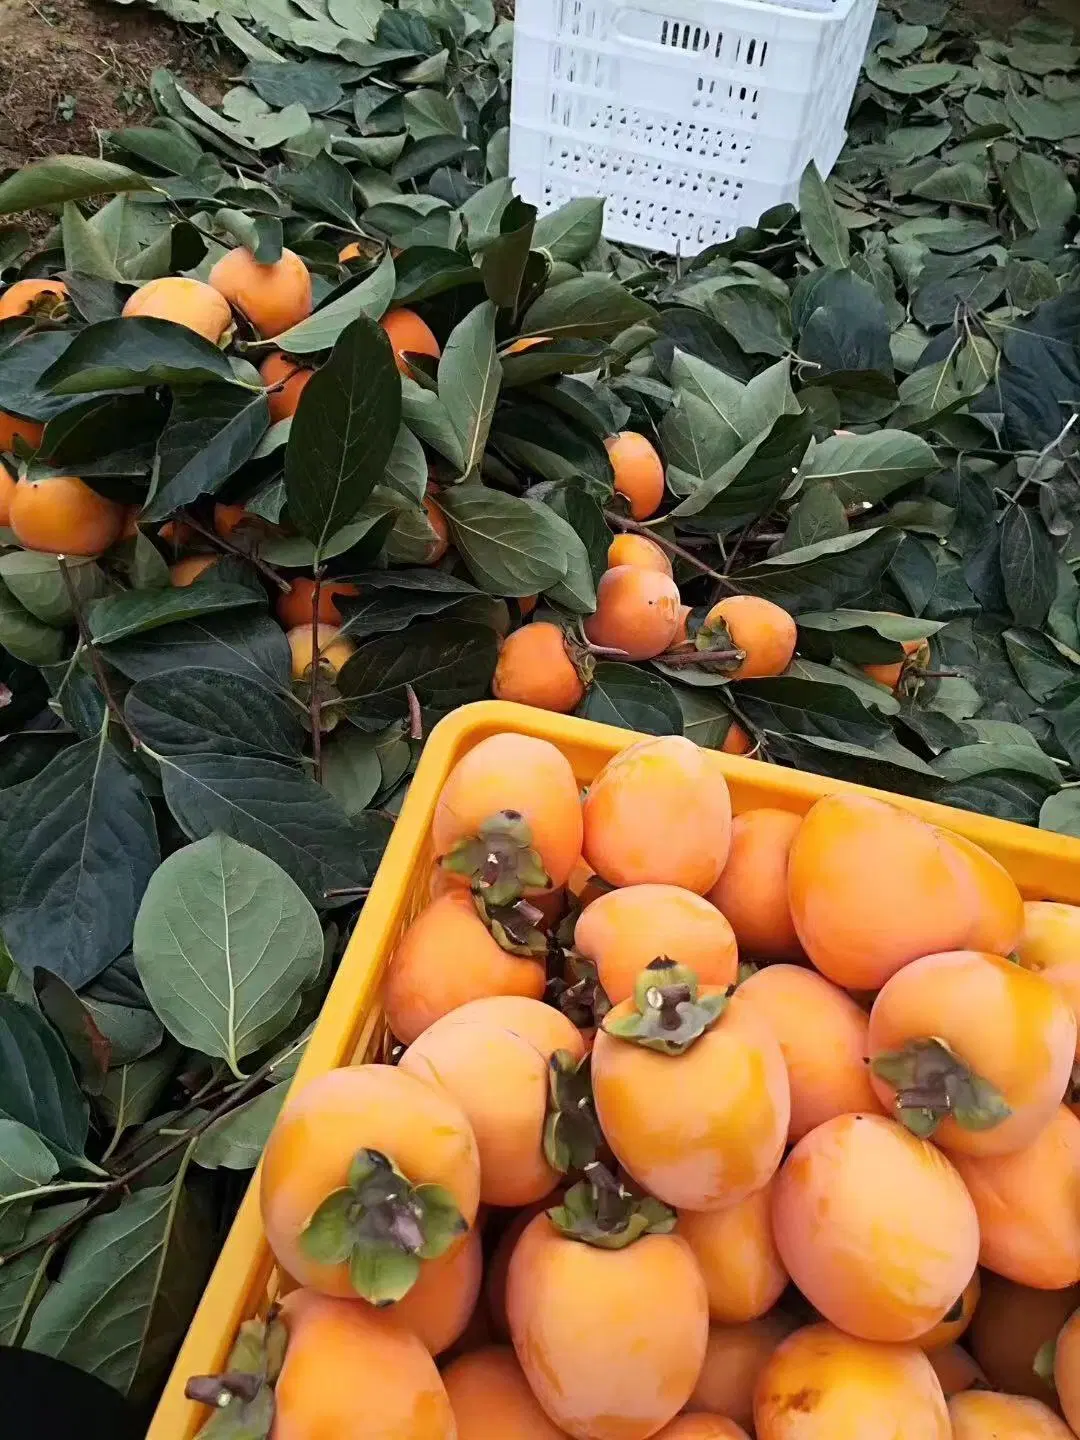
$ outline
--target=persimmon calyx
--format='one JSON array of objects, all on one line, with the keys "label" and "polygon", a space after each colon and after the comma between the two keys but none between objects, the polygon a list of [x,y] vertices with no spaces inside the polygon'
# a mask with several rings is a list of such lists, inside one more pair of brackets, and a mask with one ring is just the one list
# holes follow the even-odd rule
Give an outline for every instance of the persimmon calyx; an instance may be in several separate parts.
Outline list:
[{"label": "persimmon calyx", "polygon": [[693,647],[700,652],[721,651],[732,651],[732,657],[726,664],[718,668],[737,670],[746,657],[746,653],[736,645],[726,625],[721,622],[715,625],[701,624],[693,638]]},{"label": "persimmon calyx", "polygon": [[574,949],[565,951],[565,976],[552,978],[548,985],[548,998],[580,1029],[592,1029],[598,1025],[611,1008],[610,1000],[599,981],[595,964]]},{"label": "persimmon calyx", "polygon": [[881,1053],[871,1059],[871,1071],[895,1089],[896,1118],[919,1138],[931,1138],[944,1120],[950,1117],[965,1130],[980,1131],[991,1129],[1008,1118],[1013,1112],[1001,1092],[969,1067],[942,1039],[927,1037],[910,1042],[901,1050]]},{"label": "persimmon calyx", "polygon": [[1044,1342],[1037,1351],[1034,1357],[1032,1365],[1033,1372],[1048,1385],[1055,1388],[1055,1375],[1057,1340],[1056,1336]]},{"label": "persimmon calyx", "polygon": [[509,953],[543,960],[548,950],[548,937],[540,927],[544,919],[543,912],[523,898],[498,906],[474,892],[474,903],[478,913],[498,945]]},{"label": "persimmon calyx", "polygon": [[695,972],[665,957],[658,957],[637,978],[634,993],[634,1009],[617,1020],[608,1015],[602,1025],[606,1034],[672,1055],[682,1054],[704,1034],[721,1016],[729,1001],[731,989],[704,996],[700,995]]},{"label": "persimmon calyx", "polygon": [[594,1162],[584,1167],[584,1179],[567,1191],[562,1204],[545,1211],[553,1226],[564,1236],[601,1249],[622,1250],[647,1233],[665,1234],[673,1231],[676,1221],[675,1212],[651,1196],[637,1195],[615,1179],[602,1163]]},{"label": "persimmon calyx", "polygon": [[596,1159],[603,1143],[593,1101],[590,1070],[590,1056],[586,1055],[579,1063],[568,1050],[554,1052],[549,1062],[549,1097],[543,1137],[544,1156],[552,1168],[564,1174],[574,1170],[583,1170]]},{"label": "persimmon calyx", "polygon": [[251,1320],[243,1323],[231,1351],[227,1370],[220,1375],[191,1377],[184,1390],[187,1398],[212,1407],[213,1413],[199,1432],[199,1440],[267,1440],[274,1418],[274,1385],[283,1364],[287,1342],[285,1326],[272,1314],[267,1320]]},{"label": "persimmon calyx", "polygon": [[529,889],[545,889],[551,882],[538,853],[532,846],[532,835],[529,825],[520,813],[512,810],[503,810],[483,822],[476,835],[463,837],[440,861],[450,871],[468,878],[472,887],[489,905],[498,906],[515,902]]},{"label": "persimmon calyx", "polygon": [[386,1156],[372,1149],[359,1150],[351,1164],[346,1185],[330,1193],[313,1213],[300,1235],[300,1247],[308,1260],[325,1265],[347,1264],[355,1292],[374,1306],[386,1306],[402,1298],[416,1281],[423,1261],[438,1258],[469,1228],[448,1190],[433,1184],[414,1185]]}]

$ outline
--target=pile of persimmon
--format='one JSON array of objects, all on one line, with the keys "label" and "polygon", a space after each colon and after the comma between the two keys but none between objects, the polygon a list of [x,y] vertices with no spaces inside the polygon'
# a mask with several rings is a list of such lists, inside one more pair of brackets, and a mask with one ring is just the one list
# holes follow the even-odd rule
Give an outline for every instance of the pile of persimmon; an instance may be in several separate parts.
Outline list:
[{"label": "pile of persimmon", "polygon": [[429,899],[402,932],[383,979],[388,1062],[331,1070],[288,1099],[263,1157],[262,1222],[279,1269],[281,1307],[246,1326],[225,1374],[195,1380],[192,1395],[274,1440],[649,1440],[1068,1440],[1080,1425],[1080,1116],[1076,1104],[1080,908],[1023,897],[1002,864],[970,840],[860,791],[839,788],[801,813],[755,807],[734,815],[721,760],[680,737],[631,742],[595,775],[578,776],[558,748],[534,736],[501,732],[479,742],[452,768],[432,815]]}]

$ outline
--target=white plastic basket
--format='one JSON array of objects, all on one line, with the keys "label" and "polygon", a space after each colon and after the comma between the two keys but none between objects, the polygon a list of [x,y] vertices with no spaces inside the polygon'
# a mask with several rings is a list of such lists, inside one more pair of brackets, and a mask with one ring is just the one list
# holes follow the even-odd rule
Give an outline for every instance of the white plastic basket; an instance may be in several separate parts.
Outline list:
[{"label": "white plastic basket", "polygon": [[690,256],[726,238],[776,204],[796,199],[800,175],[812,158],[827,175],[844,145],[846,119],[875,12],[876,0],[694,0],[516,0],[509,171],[521,196],[545,212],[581,195],[606,197],[604,234],[613,241]]}]

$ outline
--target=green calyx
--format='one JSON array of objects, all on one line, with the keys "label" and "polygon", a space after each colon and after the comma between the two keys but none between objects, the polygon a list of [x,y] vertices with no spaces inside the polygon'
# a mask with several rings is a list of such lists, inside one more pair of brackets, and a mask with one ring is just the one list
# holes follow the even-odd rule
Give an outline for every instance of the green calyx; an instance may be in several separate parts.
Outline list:
[{"label": "green calyx", "polygon": [[583,1170],[596,1160],[603,1142],[594,1106],[591,1084],[589,1055],[577,1063],[570,1051],[560,1050],[554,1053],[549,1062],[549,1098],[543,1138],[544,1155],[551,1167],[563,1174],[576,1170]]},{"label": "green calyx", "polygon": [[1057,1336],[1041,1345],[1034,1356],[1032,1368],[1035,1374],[1045,1383],[1056,1389],[1055,1376]]},{"label": "green calyx", "polygon": [[546,889],[551,883],[537,850],[532,848],[531,828],[519,812],[504,809],[484,822],[476,835],[462,838],[440,862],[445,868],[468,878],[473,889],[489,907],[513,904],[529,889]]},{"label": "green calyx", "polygon": [[513,902],[497,905],[474,892],[473,897],[477,912],[500,947],[509,953],[537,959],[545,958],[548,947],[548,937],[541,927],[544,917],[542,912],[523,898]]},{"label": "green calyx", "polygon": [[695,973],[665,957],[659,957],[651,962],[639,976],[635,985],[633,1010],[618,1019],[607,1016],[602,1025],[606,1034],[675,1056],[682,1054],[702,1036],[721,1016],[729,1001],[731,989],[701,997]]},{"label": "green calyx", "polygon": [[230,1354],[228,1368],[222,1375],[191,1377],[184,1390],[187,1398],[212,1407],[214,1412],[199,1431],[199,1440],[266,1440],[270,1433],[274,1418],[274,1385],[283,1364],[287,1342],[285,1326],[272,1314],[265,1320],[251,1320],[243,1323]]},{"label": "green calyx", "polygon": [[561,1204],[545,1212],[553,1226],[565,1237],[602,1249],[622,1250],[647,1233],[666,1234],[672,1231],[676,1222],[675,1212],[652,1197],[636,1195],[617,1181],[602,1164],[595,1162],[585,1166],[585,1178],[567,1192]]},{"label": "green calyx", "polygon": [[1012,1115],[1012,1110],[999,1090],[968,1067],[944,1041],[935,1037],[914,1040],[901,1050],[882,1053],[871,1060],[871,1071],[895,1090],[896,1118],[919,1138],[931,1138],[944,1120],[950,1117],[965,1130],[982,1131],[994,1128]]},{"label": "green calyx", "polygon": [[564,975],[552,978],[548,986],[548,998],[580,1029],[591,1029],[598,1025],[611,1008],[610,1001],[599,981],[595,964],[571,948],[564,953]]},{"label": "green calyx", "polygon": [[711,652],[718,651],[731,652],[731,657],[726,668],[737,670],[745,658],[745,652],[736,646],[727,627],[721,622],[714,626],[702,623],[693,638],[694,647],[701,652]]},{"label": "green calyx", "polygon": [[447,1189],[431,1184],[413,1185],[383,1153],[366,1149],[358,1152],[351,1165],[346,1186],[329,1194],[312,1215],[299,1238],[303,1254],[315,1263],[328,1265],[347,1264],[355,1293],[376,1306],[386,1306],[402,1298],[417,1280],[422,1261],[438,1258],[469,1228]]}]

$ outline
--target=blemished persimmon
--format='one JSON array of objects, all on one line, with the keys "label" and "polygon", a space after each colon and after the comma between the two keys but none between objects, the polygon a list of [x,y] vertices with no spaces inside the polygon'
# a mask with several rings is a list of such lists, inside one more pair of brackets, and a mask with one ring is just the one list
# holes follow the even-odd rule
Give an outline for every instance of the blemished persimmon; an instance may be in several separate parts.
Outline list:
[{"label": "blemished persimmon", "polygon": [[791,615],[773,602],[753,595],[735,595],[721,599],[708,613],[699,632],[698,644],[721,650],[732,648],[743,652],[743,658],[725,672],[730,680],[745,680],[777,676],[785,671],[793,659],[797,638],[797,627]]},{"label": "blemished persimmon", "polygon": [[866,664],[860,667],[863,673],[870,679],[892,691],[897,689],[906,671],[913,665],[925,668],[930,658],[930,650],[928,642],[924,639],[912,639],[899,642],[904,652],[905,659],[893,662],[875,663]]},{"label": "blemished persimmon", "polygon": [[517,995],[540,1000],[545,988],[544,968],[536,960],[509,953],[500,947],[479,916],[469,892],[459,888],[430,902],[406,930],[391,957],[384,986],[384,1005],[390,1029],[403,1044],[411,1044],[429,1025],[468,1001],[494,995]]},{"label": "blemished persimmon", "polygon": [[927,1357],[916,1346],[875,1343],[847,1334],[829,1324],[814,1324],[797,1331],[779,1345],[759,1376],[755,1394],[754,1417],[757,1440],[952,1440],[948,1409],[940,1385]]},{"label": "blemished persimmon", "polygon": [[[485,738],[454,765],[440,794],[432,821],[432,838],[435,852],[447,868],[471,877],[481,836],[482,864],[504,872],[511,884],[511,872],[526,874],[527,887],[562,886],[582,852],[583,821],[577,782],[567,758],[550,742],[531,736],[503,733]],[[490,855],[497,852],[505,831],[505,865],[491,866]],[[490,879],[487,870],[480,880],[490,894],[503,878],[503,872]],[[493,825],[495,834],[488,844],[489,830]],[[536,863],[529,874],[530,856]]]},{"label": "blemished persimmon", "polygon": [[565,1435],[546,1415],[532,1392],[512,1348],[508,1346],[489,1346],[461,1356],[447,1366],[442,1375],[457,1426],[457,1440],[535,1440],[562,1440]]},{"label": "blemished persimmon", "polygon": [[208,283],[245,317],[261,337],[270,338],[278,335],[310,316],[313,306],[311,276],[305,264],[294,252],[283,248],[279,259],[271,264],[260,264],[246,247],[237,247],[218,260],[209,273]]},{"label": "blemished persimmon", "polygon": [[[646,1233],[622,1248],[600,1248],[560,1233],[546,1213],[533,1218],[519,1240],[510,1262],[507,1290],[508,1317],[515,1349],[529,1384],[548,1416],[575,1440],[646,1440],[684,1408],[701,1369],[709,1329],[705,1286],[690,1249],[677,1235]],[[663,1324],[657,1325],[658,1305],[663,1310]]]},{"label": "blemished persimmon", "polygon": [[711,1321],[737,1325],[760,1317],[772,1309],[788,1283],[788,1276],[775,1245],[771,1221],[772,1181],[733,1205],[709,1212],[680,1211],[675,1231],[689,1243],[706,1284]]},{"label": "blemished persimmon", "polygon": [[626,499],[633,519],[640,521],[647,519],[657,511],[664,497],[665,476],[663,463],[656,450],[648,439],[634,431],[623,431],[604,440],[613,472],[615,492]]},{"label": "blemished persimmon", "polygon": [[915,1342],[927,1353],[947,1347],[957,1341],[969,1328],[981,1295],[981,1280],[980,1271],[976,1269],[961,1295],[939,1323],[926,1333],[916,1338]]},{"label": "blemished persimmon", "polygon": [[1053,1377],[1059,1405],[1066,1420],[1075,1432],[1080,1428],[1080,1307],[1070,1317],[1059,1333],[1055,1344]]},{"label": "blemished persimmon", "polygon": [[[802,958],[802,949],[792,921],[787,890],[787,870],[791,848],[803,817],[781,810],[761,806],[744,812],[733,819],[729,856],[716,884],[706,897],[728,918],[744,957],[765,960],[792,960]],[[749,743],[749,737],[733,723],[722,747],[726,749],[733,730]],[[726,753],[746,753],[734,747]]]},{"label": "blemished persimmon", "polygon": [[1063,1105],[1056,1114],[1024,1149],[1009,1154],[978,1156],[954,1153],[953,1160],[975,1204],[981,1237],[980,1264],[1019,1284],[1044,1289],[1061,1289],[1080,1283],[1080,1119]]},{"label": "blemished persimmon", "polygon": [[[1020,965],[1029,971],[1038,974],[1058,988],[1080,1021],[1080,907],[1060,903],[1038,901],[1025,903],[1023,928],[1016,950]],[[1080,1035],[1076,1057],[1080,1060]]]},{"label": "blemished persimmon", "polygon": [[1032,1398],[971,1389],[953,1396],[948,1406],[952,1427],[952,1440],[1075,1440],[1074,1432],[1046,1405]]},{"label": "blemished persimmon", "polygon": [[[287,630],[306,624],[309,628],[312,623],[315,585],[313,579],[308,577],[298,577],[291,582],[289,592],[279,595],[275,605],[277,616]],[[318,619],[321,625],[340,626],[344,618],[336,602],[336,597],[343,596],[351,597],[359,594],[358,587],[346,582],[324,581],[319,589]]]},{"label": "blemished persimmon", "polygon": [[284,1363],[274,1388],[273,1440],[306,1440],[333,1436],[335,1440],[386,1440],[407,1435],[412,1440],[455,1440],[455,1425],[450,1402],[432,1358],[419,1338],[391,1314],[345,1300],[297,1291],[284,1298],[280,1312],[289,1334]]},{"label": "blemished persimmon", "polygon": [[619,651],[632,662],[653,658],[669,648],[675,636],[680,621],[681,599],[675,582],[666,574],[632,565],[621,565],[604,572],[596,588],[596,609],[584,622],[584,632],[592,645]]},{"label": "blemished persimmon", "polygon": [[441,355],[441,349],[435,335],[427,324],[413,309],[400,308],[389,311],[379,322],[390,342],[398,369],[404,374],[409,373],[408,355],[422,355],[438,360]]},{"label": "blemished persimmon", "polygon": [[1076,1050],[1076,1018],[1062,993],[1047,981],[998,955],[970,950],[959,950],[917,958],[888,979],[873,1004],[869,1024],[870,1081],[884,1109],[919,1135],[930,1138],[947,1151],[976,1155],[1008,1154],[1024,1148],[1055,1115],[1068,1085]]},{"label": "blemished persimmon", "polygon": [[11,501],[14,496],[17,482],[17,478],[9,466],[4,461],[0,459],[0,526],[7,527],[9,523]]},{"label": "blemished persimmon", "polygon": [[121,313],[126,318],[149,318],[166,320],[192,330],[217,346],[229,335],[233,324],[233,317],[227,301],[214,287],[197,279],[175,276],[166,276],[146,282],[127,299]]},{"label": "blemished persimmon", "polygon": [[92,556],[106,550],[119,536],[124,521],[124,507],[100,495],[79,478],[72,476],[50,476],[34,480],[23,478],[17,482],[9,504],[8,522],[20,544],[27,549],[56,554]]},{"label": "blemished persimmon", "polygon": [[585,693],[585,686],[568,648],[564,632],[559,625],[543,621],[537,621],[520,627],[505,638],[500,648],[492,683],[492,693],[496,699],[521,703],[559,713],[569,713],[579,704]]},{"label": "blemished persimmon", "polygon": [[950,831],[940,831],[942,838],[959,857],[975,892],[972,924],[965,938],[963,948],[1007,956],[1015,950],[1023,930],[1024,904],[1018,888],[1006,869],[986,851],[965,837]]},{"label": "blemished persimmon", "polygon": [[13,454],[19,441],[28,451],[36,451],[40,445],[44,432],[44,423],[35,420],[19,417],[0,409],[0,451]]},{"label": "blemished persimmon", "polygon": [[693,1412],[704,1412],[728,1417],[745,1428],[752,1427],[755,1386],[761,1371],[778,1346],[796,1327],[794,1320],[777,1308],[761,1318],[739,1325],[711,1324],[705,1358],[687,1408]]},{"label": "blemished persimmon", "polygon": [[574,930],[574,947],[596,966],[598,977],[608,999],[615,1005],[632,996],[637,978],[650,962],[661,955],[693,969],[701,984],[722,987],[735,984],[738,968],[738,947],[730,924],[718,910],[699,894],[676,886],[642,884],[612,890],[594,900],[581,912]]},{"label": "blemished persimmon", "polygon": [[749,1440],[746,1431],[733,1421],[724,1417],[699,1413],[687,1413],[678,1417],[656,1435],[654,1440]]},{"label": "blemished persimmon", "polygon": [[268,390],[267,397],[271,421],[278,422],[291,417],[296,412],[302,393],[315,373],[313,368],[304,366],[279,351],[272,351],[259,367],[259,373]]},{"label": "blemished persimmon", "polygon": [[841,1115],[812,1131],[797,1144],[781,1168],[774,1191],[773,1224],[777,1248],[796,1286],[826,1319],[853,1336],[872,1341],[912,1342],[941,1320],[967,1285],[979,1259],[979,1227],[975,1208],[957,1171],[942,1152],[882,1115]]},{"label": "blemished persimmon", "polygon": [[1054,1403],[1054,1388],[1034,1367],[1037,1353],[1055,1338],[1070,1315],[1080,1304],[1080,1284],[1058,1289],[1037,1289],[1018,1284],[985,1269],[981,1275],[982,1291],[967,1337],[967,1343],[992,1388],[1014,1394],[1026,1394],[1050,1404]]},{"label": "blemished persimmon", "polygon": [[687,738],[670,736],[640,741],[615,755],[594,779],[583,803],[584,835],[582,854],[594,871],[610,884],[620,886],[649,883],[672,884],[704,895],[714,886],[728,858],[732,825],[730,796],[724,775],[704,751]]},{"label": "blemished persimmon", "polygon": [[737,755],[748,755],[754,748],[754,742],[751,736],[736,722],[732,722],[729,726],[728,730],[720,747],[722,753]]},{"label": "blemished persimmon", "polygon": [[481,1236],[479,1230],[471,1228],[442,1255],[422,1264],[416,1281],[406,1294],[394,1303],[391,1311],[397,1320],[415,1334],[433,1357],[441,1355],[453,1345],[463,1334],[475,1308],[481,1290],[483,1265]]},{"label": "blemished persimmon", "polygon": [[317,656],[313,645],[312,626],[308,623],[293,627],[286,634],[291,654],[292,674],[294,680],[310,679],[315,665],[335,676],[355,651],[355,644],[349,637],[344,635],[334,626],[318,625],[316,630]]},{"label": "blemished persimmon", "polygon": [[779,1045],[770,1032],[744,1010],[724,1003],[724,990],[694,985],[692,972],[665,961],[654,961],[640,977],[633,998],[614,1007],[605,1017],[593,1043],[591,1070],[596,1111],[603,1134],[619,1163],[640,1186],[665,1203],[681,1210],[709,1211],[733,1205],[767,1183],[779,1165],[788,1133],[790,1104],[787,1072]]},{"label": "blemished persimmon", "polygon": [[932,1366],[946,1398],[971,1388],[979,1386],[988,1386],[987,1379],[970,1353],[959,1344],[950,1344],[925,1353]]},{"label": "blemished persimmon", "polygon": [[423,498],[422,505],[434,535],[429,551],[423,562],[428,565],[434,565],[444,558],[449,548],[450,540],[448,522],[445,513],[438,504],[431,486]]},{"label": "blemished persimmon", "polygon": [[735,1009],[745,1009],[772,1033],[780,1045],[788,1071],[791,1094],[790,1142],[797,1141],[823,1123],[840,1115],[877,1111],[879,1107],[867,1071],[868,1018],[848,994],[809,968],[780,963],[765,966],[741,983],[731,1003]]},{"label": "blemished persimmon", "polygon": [[214,554],[200,554],[183,558],[169,567],[170,582],[174,587],[185,588],[191,585],[210,568],[216,564],[219,557]]},{"label": "blemished persimmon", "polygon": [[969,868],[941,832],[904,811],[869,796],[839,793],[818,800],[809,810],[791,847],[788,870],[788,895],[794,927],[808,957],[827,978],[851,990],[878,990],[892,974],[916,957],[963,947],[971,931],[977,892]]},{"label": "blemished persimmon", "polygon": [[627,565],[649,570],[672,577],[673,571],[671,562],[666,552],[647,536],[626,532],[616,536],[608,547],[607,556],[607,569]]},{"label": "blemished persimmon", "polygon": [[61,280],[46,278],[28,278],[16,281],[7,287],[0,296],[0,320],[29,315],[41,315],[57,318],[66,310],[67,288]]}]

